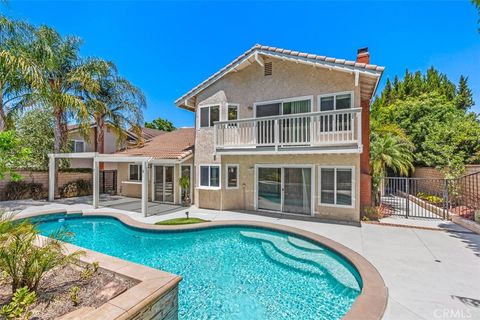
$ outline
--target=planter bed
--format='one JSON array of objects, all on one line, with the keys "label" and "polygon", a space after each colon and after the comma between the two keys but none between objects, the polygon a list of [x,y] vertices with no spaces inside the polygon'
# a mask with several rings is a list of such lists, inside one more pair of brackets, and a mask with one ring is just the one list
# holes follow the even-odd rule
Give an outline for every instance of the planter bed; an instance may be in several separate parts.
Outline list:
[{"label": "planter bed", "polygon": [[[31,306],[32,318],[40,320],[46,320],[58,318],[78,309],[91,310],[100,306],[116,296],[136,285],[138,281],[121,276],[109,271],[101,269],[89,276],[84,275],[84,267],[68,266],[52,270],[42,280],[38,289],[36,302]],[[4,282],[0,284],[0,305],[7,304],[11,296],[11,287],[9,283]],[[77,302],[75,305],[70,296],[71,288],[78,287]]]}]

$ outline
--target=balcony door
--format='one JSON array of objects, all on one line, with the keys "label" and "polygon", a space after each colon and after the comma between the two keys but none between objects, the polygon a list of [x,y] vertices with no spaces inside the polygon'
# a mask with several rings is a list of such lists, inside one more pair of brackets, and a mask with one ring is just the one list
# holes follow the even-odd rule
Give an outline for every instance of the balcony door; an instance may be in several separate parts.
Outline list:
[{"label": "balcony door", "polygon": [[174,166],[161,166],[154,166],[154,201],[164,202],[169,203],[174,203]]},{"label": "balcony door", "polygon": [[[279,136],[279,142],[282,144],[292,144],[305,143],[310,141],[310,117],[287,117],[278,120],[278,124],[279,128],[278,132]],[[311,112],[311,100],[307,99],[305,100],[299,100],[265,104],[257,104],[255,112],[257,118],[263,118],[276,116],[307,113]],[[276,132],[275,128],[275,119],[259,119],[257,122],[257,145],[274,145]]]},{"label": "balcony door", "polygon": [[261,166],[257,168],[257,209],[263,210],[310,215],[312,211],[312,167],[263,167]]}]

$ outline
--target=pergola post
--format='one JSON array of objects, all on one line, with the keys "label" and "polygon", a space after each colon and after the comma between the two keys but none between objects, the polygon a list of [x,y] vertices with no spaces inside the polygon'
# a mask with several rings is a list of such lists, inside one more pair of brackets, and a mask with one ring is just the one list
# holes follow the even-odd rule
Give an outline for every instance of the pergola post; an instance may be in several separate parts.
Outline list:
[{"label": "pergola post", "polygon": [[97,157],[94,157],[93,162],[93,206],[96,210],[97,209],[99,205],[99,163]]},{"label": "pergola post", "polygon": [[144,217],[147,217],[148,205],[148,162],[146,161],[142,161],[142,178],[141,199],[141,207],[142,213]]},{"label": "pergola post", "polygon": [[48,185],[49,183],[48,194],[48,199],[51,203],[52,202],[54,201],[55,193],[55,187],[56,183],[55,178],[55,157],[53,154],[49,154],[49,180]]}]

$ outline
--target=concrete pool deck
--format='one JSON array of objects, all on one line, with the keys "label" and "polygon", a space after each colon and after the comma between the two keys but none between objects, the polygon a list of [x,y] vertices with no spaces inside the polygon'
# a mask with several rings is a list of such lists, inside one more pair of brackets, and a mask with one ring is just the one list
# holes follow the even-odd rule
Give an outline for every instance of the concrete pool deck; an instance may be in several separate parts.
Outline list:
[{"label": "concrete pool deck", "polygon": [[283,218],[262,216],[236,212],[219,211],[190,208],[159,216],[141,217],[139,213],[109,208],[93,209],[91,205],[79,204],[44,203],[26,207],[22,213],[58,210],[73,211],[78,210],[103,212],[107,211],[121,213],[141,222],[152,223],[162,220],[185,216],[185,211],[189,211],[191,216],[213,221],[232,220],[242,220],[263,221],[298,228],[324,236],[340,243],[362,255],[377,268],[384,280],[389,292],[388,304],[383,319],[480,319],[480,236],[459,227],[449,231],[426,230],[385,226],[370,224],[364,224],[360,227],[345,225],[293,220],[287,216]]}]

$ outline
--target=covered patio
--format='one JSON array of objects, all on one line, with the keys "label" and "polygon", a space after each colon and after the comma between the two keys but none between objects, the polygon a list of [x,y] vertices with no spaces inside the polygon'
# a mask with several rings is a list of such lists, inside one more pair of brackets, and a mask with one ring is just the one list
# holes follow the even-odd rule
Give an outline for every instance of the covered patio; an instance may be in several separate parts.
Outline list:
[{"label": "covered patio", "polygon": [[[141,213],[145,217],[152,215],[159,215],[173,213],[182,209],[180,205],[173,203],[162,203],[153,201],[149,201],[149,191],[154,199],[154,191],[155,187],[153,174],[154,170],[152,169],[152,176],[150,179],[149,167],[153,168],[161,163],[172,165],[182,163],[182,161],[173,159],[160,161],[152,157],[125,155],[110,155],[95,153],[60,153],[58,154],[49,154],[49,187],[48,200],[51,202],[55,201],[61,203],[69,204],[90,203],[94,209],[105,207]],[[56,159],[91,159],[92,163],[92,196],[60,199],[56,197],[57,183],[55,175],[55,165]],[[139,180],[136,184],[141,186],[140,198],[118,195],[114,195],[100,194],[100,163],[112,163],[123,164],[128,163],[138,165],[141,169]],[[151,188],[148,187],[151,183]]]}]

